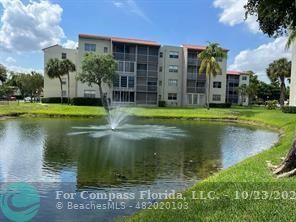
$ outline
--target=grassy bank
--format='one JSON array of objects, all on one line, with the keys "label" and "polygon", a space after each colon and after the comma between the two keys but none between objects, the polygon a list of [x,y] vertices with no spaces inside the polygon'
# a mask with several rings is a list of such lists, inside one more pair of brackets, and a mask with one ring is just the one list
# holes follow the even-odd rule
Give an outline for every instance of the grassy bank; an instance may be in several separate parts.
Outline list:
[{"label": "grassy bank", "polygon": [[[133,216],[123,219],[129,221],[293,221],[296,214],[296,196],[291,191],[296,191],[296,178],[275,179],[266,165],[266,161],[269,160],[276,164],[280,162],[280,158],[286,154],[290,147],[292,140],[295,135],[296,123],[296,115],[290,114],[285,114],[278,110],[266,110],[262,108],[248,108],[238,107],[230,109],[210,109],[212,110],[200,109],[162,108],[133,108],[126,110],[139,117],[171,118],[210,119],[221,119],[235,121],[245,121],[251,123],[271,126],[278,129],[283,133],[279,142],[272,148],[245,160],[202,181],[184,192],[184,200],[166,200],[170,203],[175,202],[183,203],[188,203],[188,209],[179,210],[173,209],[154,209],[141,211]],[[63,105],[50,105],[46,106],[38,104],[16,104],[12,105],[0,105],[0,114],[1,116],[18,114],[33,115],[66,116],[101,116],[105,114],[103,108],[91,107],[79,107]],[[235,199],[235,194],[238,190],[239,194],[243,191],[260,191],[259,199],[249,198],[251,199]],[[214,190],[216,199],[197,200],[192,198],[192,191],[208,193]],[[272,192],[275,191],[289,191],[289,198],[283,198]],[[263,199],[262,191],[268,191],[269,199]]]}]

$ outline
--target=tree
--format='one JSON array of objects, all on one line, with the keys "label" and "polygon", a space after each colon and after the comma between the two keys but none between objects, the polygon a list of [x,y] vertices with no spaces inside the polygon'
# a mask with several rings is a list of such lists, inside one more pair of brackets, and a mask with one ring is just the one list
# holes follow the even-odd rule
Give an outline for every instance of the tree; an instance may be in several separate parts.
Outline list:
[{"label": "tree", "polygon": [[4,67],[1,63],[0,66],[0,80],[2,84],[7,80],[7,71],[5,67],[5,65]]},{"label": "tree", "polygon": [[90,86],[94,84],[98,85],[101,99],[104,107],[107,112],[109,111],[108,107],[108,103],[104,95],[102,87],[103,83],[108,84],[109,88],[116,77],[116,63],[112,56],[110,55],[101,55],[90,53],[85,55],[82,61],[82,73],[79,74],[78,78],[81,82],[86,83]]},{"label": "tree", "polygon": [[249,85],[247,87],[247,94],[249,97],[249,103],[252,104],[254,99],[258,94],[258,90],[259,82],[257,75],[252,71],[248,71],[245,73],[248,73],[249,77]]},{"label": "tree", "polygon": [[248,0],[246,5],[244,6],[246,11],[246,18],[251,15],[257,16],[259,24],[260,29],[266,34],[271,37],[277,37],[286,34],[288,29],[292,30],[296,30],[296,4],[295,0]]},{"label": "tree", "polygon": [[76,71],[76,67],[74,63],[72,63],[69,59],[65,59],[60,62],[61,68],[62,73],[65,73],[62,75],[67,75],[68,83],[68,104],[70,101],[70,72],[72,72]]},{"label": "tree", "polygon": [[61,103],[63,103],[63,91],[62,76],[66,74],[62,68],[60,59],[55,58],[54,59],[50,59],[47,63],[45,68],[45,72],[51,80],[52,79],[58,78],[60,82],[61,98]]},{"label": "tree", "polygon": [[284,106],[285,96],[286,87],[285,83],[286,79],[287,78],[291,76],[291,62],[289,61],[285,58],[281,58],[281,59],[273,61],[269,66],[266,71],[268,76],[272,83],[273,82],[279,82],[281,90],[280,97],[280,105],[283,106]]},{"label": "tree", "polygon": [[213,76],[215,76],[220,73],[222,74],[222,70],[219,63],[218,63],[217,59],[223,59],[227,57],[227,54],[225,50],[220,47],[218,43],[213,43],[209,42],[209,43],[205,50],[200,53],[199,52],[198,58],[200,59],[201,63],[199,70],[199,74],[205,72],[207,76],[208,81],[207,82],[207,108],[209,109],[210,102],[210,98],[211,78]]}]

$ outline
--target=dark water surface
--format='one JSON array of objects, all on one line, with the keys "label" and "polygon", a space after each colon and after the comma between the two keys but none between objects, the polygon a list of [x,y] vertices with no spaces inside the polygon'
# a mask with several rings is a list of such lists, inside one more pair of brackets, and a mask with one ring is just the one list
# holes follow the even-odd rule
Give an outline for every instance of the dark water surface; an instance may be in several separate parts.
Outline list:
[{"label": "dark water surface", "polygon": [[[223,123],[216,123],[176,120],[135,120],[131,122],[140,126],[130,131],[114,132],[108,132],[97,137],[89,134],[68,135],[78,130],[72,127],[85,128],[91,125],[101,126],[106,124],[105,120],[89,119],[15,119],[13,120],[0,121],[0,182],[5,183],[19,181],[27,182],[36,186],[41,196],[41,208],[34,221],[107,221],[115,217],[129,215],[139,209],[130,206],[123,209],[103,209],[57,210],[56,205],[59,200],[57,200],[56,191],[72,192],[107,193],[136,193],[143,190],[149,190],[153,192],[161,192],[174,190],[181,191],[217,171],[230,166],[246,158],[272,146],[278,139],[277,133],[263,129],[253,127]],[[136,204],[137,198],[130,200],[125,200],[125,204]],[[90,201],[77,198],[76,203],[86,203]],[[105,204],[108,200],[96,200],[96,203]],[[0,213],[0,221],[5,221],[4,216]],[[62,199],[65,208],[67,201]],[[148,127],[139,127],[146,124]],[[92,133],[97,129],[92,129]]]}]

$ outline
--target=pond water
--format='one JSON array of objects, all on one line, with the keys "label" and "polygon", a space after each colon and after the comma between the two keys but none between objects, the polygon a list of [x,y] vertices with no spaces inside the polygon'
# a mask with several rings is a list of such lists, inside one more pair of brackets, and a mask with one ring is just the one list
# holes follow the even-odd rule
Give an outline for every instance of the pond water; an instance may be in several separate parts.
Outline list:
[{"label": "pond water", "polygon": [[[28,182],[36,186],[41,197],[41,207],[38,214],[33,221],[107,221],[119,216],[129,215],[136,211],[136,207],[125,207],[125,209],[101,209],[57,210],[57,191],[86,193],[136,193],[147,189],[152,192],[181,191],[221,169],[226,168],[246,158],[272,146],[278,139],[278,134],[268,130],[254,127],[224,123],[218,123],[178,120],[133,120],[132,123],[138,126],[128,133],[124,132],[108,132],[103,135],[95,133],[107,122],[103,119],[30,119],[29,118],[0,121],[0,180],[2,184],[19,181]],[[89,199],[78,198],[73,201],[78,204],[89,203]],[[124,200],[126,206],[138,202],[137,198]],[[108,200],[96,199],[94,203],[105,204]],[[0,213],[0,221],[5,221],[4,217]],[[63,199],[61,201],[65,206],[68,202]],[[136,140],[133,135],[138,135]],[[82,132],[87,129],[87,133]]]}]

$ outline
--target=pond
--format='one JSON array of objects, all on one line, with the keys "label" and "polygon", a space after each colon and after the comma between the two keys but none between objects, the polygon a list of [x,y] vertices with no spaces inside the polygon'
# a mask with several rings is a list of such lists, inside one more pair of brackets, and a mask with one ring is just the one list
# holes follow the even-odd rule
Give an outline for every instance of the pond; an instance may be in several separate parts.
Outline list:
[{"label": "pond", "polygon": [[[24,118],[0,121],[0,180],[2,184],[18,181],[28,182],[36,186],[41,197],[41,208],[35,219],[39,221],[46,218],[51,221],[107,221],[119,216],[125,216],[133,213],[139,208],[131,207],[104,208],[86,209],[67,209],[57,210],[56,204],[60,200],[65,206],[69,204],[65,198],[57,199],[57,191],[84,193],[85,198],[75,198],[74,203],[79,204],[91,203],[100,204],[112,203],[104,198],[91,198],[90,193],[102,193],[106,194],[115,193],[136,193],[145,190],[156,192],[182,191],[197,182],[222,169],[233,165],[246,158],[272,146],[278,139],[278,134],[265,129],[241,125],[183,120],[169,120],[135,119],[131,122],[139,127],[132,131],[130,137],[126,134],[114,132],[110,132],[103,135],[94,133],[96,127],[92,129],[91,133],[80,133],[81,129],[88,129],[89,125],[96,126],[98,129],[107,122],[103,119],[71,119]],[[128,198],[123,201],[126,206],[137,204],[137,194],[135,198]],[[4,221],[4,217],[0,213],[0,221]],[[133,135],[140,135],[136,140]],[[142,136],[144,131],[146,136]]]}]

